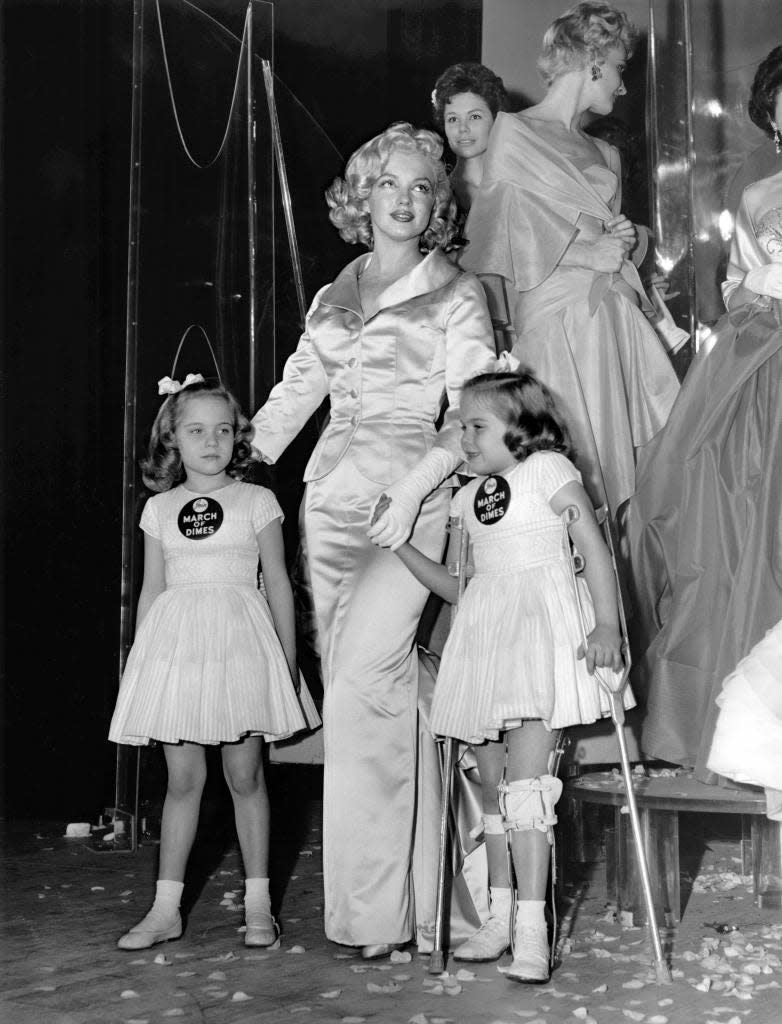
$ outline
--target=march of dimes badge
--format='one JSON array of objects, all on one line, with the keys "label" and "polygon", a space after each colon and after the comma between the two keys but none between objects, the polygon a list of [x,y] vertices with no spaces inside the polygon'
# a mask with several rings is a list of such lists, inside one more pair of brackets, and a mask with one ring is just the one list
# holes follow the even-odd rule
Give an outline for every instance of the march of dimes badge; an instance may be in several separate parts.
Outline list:
[{"label": "march of dimes badge", "polygon": [[183,536],[189,539],[198,540],[211,536],[220,528],[224,515],[222,506],[214,499],[203,496],[194,499],[183,506],[180,511],[177,519],[178,527]]},{"label": "march of dimes badge", "polygon": [[504,517],[509,507],[511,496],[508,482],[501,476],[494,475],[486,478],[477,490],[474,500],[474,513],[479,523],[486,525],[493,525]]}]

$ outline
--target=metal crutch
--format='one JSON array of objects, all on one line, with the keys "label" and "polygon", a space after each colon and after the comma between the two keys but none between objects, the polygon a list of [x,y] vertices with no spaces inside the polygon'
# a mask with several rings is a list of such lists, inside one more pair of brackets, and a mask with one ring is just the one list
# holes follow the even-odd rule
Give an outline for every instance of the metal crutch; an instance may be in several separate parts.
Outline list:
[{"label": "metal crutch", "polygon": [[[596,668],[595,677],[609,699],[611,717],[614,725],[620,752],[621,766],[627,794],[627,805],[631,821],[636,854],[641,880],[649,930],[653,948],[657,982],[663,984],[670,984],[672,980],[669,967],[664,957],[658,929],[644,841],[636,801],[624,728],[625,716],[623,697],[627,684],[632,663],[628,639],[628,633],[608,512],[605,505],[596,510],[596,517],[602,529],[609,552],[617,590],[617,600],[623,644],[624,666],[621,685],[618,691],[614,691]],[[586,646],[587,632],[577,575],[584,565],[583,558],[573,550],[570,542],[569,529],[578,519],[580,514],[577,506],[568,506],[562,514],[567,548],[570,553],[569,563],[583,641]]]},{"label": "metal crutch", "polygon": [[[446,735],[443,743],[441,790],[441,809],[439,839],[437,887],[433,945],[429,963],[429,974],[441,974],[445,967],[445,958],[443,945],[447,862],[448,858],[450,806],[454,765],[454,739]],[[466,585],[468,543],[469,539],[461,516],[450,516],[448,522],[449,544],[446,564],[450,574],[458,578],[457,602],[451,607],[451,625],[454,619]],[[451,556],[454,551],[456,556],[454,561]]]}]

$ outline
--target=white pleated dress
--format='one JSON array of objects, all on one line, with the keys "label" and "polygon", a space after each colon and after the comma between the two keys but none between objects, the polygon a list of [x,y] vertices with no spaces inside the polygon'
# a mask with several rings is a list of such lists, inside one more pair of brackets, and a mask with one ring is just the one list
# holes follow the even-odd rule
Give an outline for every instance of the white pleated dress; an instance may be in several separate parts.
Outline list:
[{"label": "white pleated dress", "polygon": [[[571,481],[582,482],[579,472],[565,456],[554,452],[537,452],[504,475],[509,498],[502,518],[485,517],[485,504],[478,511],[486,521],[479,521],[475,505],[485,478],[474,479],[457,492],[452,504],[452,514],[462,516],[472,544],[475,573],[466,589],[441,659],[431,714],[431,731],[473,743],[499,739],[501,731],[519,726],[524,719],[539,719],[550,729],[589,723],[609,714],[608,699],[577,653],[581,641],[578,608],[571,577],[563,522],[548,503],[560,488]],[[593,606],[584,580],[579,580],[588,631],[594,624]],[[636,703],[626,689],[625,707]]]},{"label": "white pleated dress", "polygon": [[304,683],[297,696],[266,599],[257,588],[258,552],[256,534],[283,513],[273,493],[264,488],[243,482],[233,482],[205,496],[181,486],[149,498],[142,513],[141,528],[161,541],[165,562],[166,590],[155,599],[139,628],[127,662],[108,736],[115,743],[144,745],[153,740],[169,743],[185,741],[208,745],[236,741],[249,734],[275,741],[320,724],[319,716]]}]

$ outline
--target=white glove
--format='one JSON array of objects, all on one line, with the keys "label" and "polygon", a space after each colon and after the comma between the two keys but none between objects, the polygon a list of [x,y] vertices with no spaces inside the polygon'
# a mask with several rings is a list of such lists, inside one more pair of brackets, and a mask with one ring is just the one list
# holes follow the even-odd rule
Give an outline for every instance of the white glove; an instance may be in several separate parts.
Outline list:
[{"label": "white glove", "polygon": [[782,300],[782,263],[772,263],[750,270],[745,276],[743,282],[744,287],[759,294]]},{"label": "white glove", "polygon": [[410,537],[423,500],[452,473],[458,463],[458,456],[441,448],[432,448],[415,468],[402,479],[391,485],[373,502],[368,533],[369,539],[378,546],[395,550]]}]

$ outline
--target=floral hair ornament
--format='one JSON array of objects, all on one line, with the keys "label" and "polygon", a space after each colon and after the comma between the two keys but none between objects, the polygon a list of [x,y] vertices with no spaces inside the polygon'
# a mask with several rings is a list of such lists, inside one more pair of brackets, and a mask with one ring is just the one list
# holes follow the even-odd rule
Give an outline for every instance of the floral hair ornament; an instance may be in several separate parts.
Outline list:
[{"label": "floral hair ornament", "polygon": [[190,372],[182,383],[168,376],[161,378],[158,382],[158,395],[172,395],[193,384],[204,382],[205,378],[199,373],[194,374]]},{"label": "floral hair ornament", "polygon": [[501,352],[494,365],[494,372],[509,372],[514,373],[518,372],[520,366],[520,362],[517,358],[507,351]]},{"label": "floral hair ornament", "polygon": [[172,395],[193,384],[205,382],[205,377],[201,373],[187,375],[181,384],[175,377],[177,363],[183,347],[191,331],[195,329],[200,331],[212,357],[218,382],[222,383],[219,365],[212,345],[207,333],[201,325],[190,324],[184,332],[177,347],[173,362],[170,376],[166,376],[157,381],[159,395]]}]

